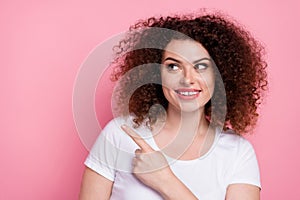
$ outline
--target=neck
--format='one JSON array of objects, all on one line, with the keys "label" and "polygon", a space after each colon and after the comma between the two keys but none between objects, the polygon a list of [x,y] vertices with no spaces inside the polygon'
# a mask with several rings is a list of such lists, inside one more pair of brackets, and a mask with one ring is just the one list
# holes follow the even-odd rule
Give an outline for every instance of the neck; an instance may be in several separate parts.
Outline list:
[{"label": "neck", "polygon": [[190,112],[183,112],[174,107],[170,105],[167,111],[167,117],[163,126],[163,127],[159,130],[165,134],[157,134],[155,139],[162,144],[164,153],[174,158],[178,158],[182,156],[185,151],[194,143],[197,144],[197,148],[200,148],[197,151],[201,150],[201,145],[206,139],[208,132],[209,122],[205,119],[204,109],[201,108],[198,110]]},{"label": "neck", "polygon": [[204,112],[204,108],[201,108],[198,110],[190,112],[183,112],[177,109],[170,106],[167,111],[167,116],[166,120],[165,127],[171,130],[177,130],[173,132],[175,133],[179,131],[178,130],[191,133],[191,131],[195,133],[202,134],[206,133],[209,123],[205,116]]}]

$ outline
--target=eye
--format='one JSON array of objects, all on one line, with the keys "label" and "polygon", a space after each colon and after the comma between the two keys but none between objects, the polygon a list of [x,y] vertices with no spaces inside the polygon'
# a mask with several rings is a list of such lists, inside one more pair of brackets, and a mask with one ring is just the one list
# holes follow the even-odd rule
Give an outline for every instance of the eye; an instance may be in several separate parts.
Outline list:
[{"label": "eye", "polygon": [[175,71],[179,70],[179,66],[177,64],[173,63],[169,64],[167,64],[167,70],[170,71]]},{"label": "eye", "polygon": [[208,64],[204,63],[201,63],[194,65],[194,68],[199,71],[205,70],[208,66]]}]

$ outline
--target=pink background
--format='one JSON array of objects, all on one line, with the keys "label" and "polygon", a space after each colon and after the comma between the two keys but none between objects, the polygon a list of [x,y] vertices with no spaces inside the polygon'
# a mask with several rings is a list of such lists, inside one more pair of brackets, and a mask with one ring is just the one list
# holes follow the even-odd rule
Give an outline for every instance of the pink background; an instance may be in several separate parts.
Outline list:
[{"label": "pink background", "polygon": [[[299,60],[300,28],[299,30],[300,6],[297,0],[284,1],[258,0],[247,1],[227,0],[184,0],[175,2],[174,0],[142,0],[120,1],[112,0],[102,3],[98,0],[76,1],[67,0],[57,1],[39,1],[3,0],[0,4],[0,50],[1,74],[0,82],[1,100],[0,109],[1,113],[0,128],[1,167],[0,176],[0,199],[17,199],[30,200],[34,199],[53,200],[77,199],[79,191],[81,178],[84,167],[83,163],[88,152],[82,144],[75,127],[72,112],[72,92],[77,73],[82,63],[94,47],[111,36],[125,30],[138,19],[160,14],[167,14],[179,11],[191,11],[203,7],[220,9],[234,17],[243,24],[266,45],[268,54],[270,90],[261,112],[261,116],[255,135],[249,137],[253,143],[257,152],[261,170],[262,186],[262,199],[299,199],[300,164],[298,146],[300,139],[300,131],[299,124],[300,114],[299,72],[300,74]],[[97,108],[100,124],[104,124],[112,117],[108,107],[111,84],[107,83],[101,88],[103,96],[97,95]]]}]

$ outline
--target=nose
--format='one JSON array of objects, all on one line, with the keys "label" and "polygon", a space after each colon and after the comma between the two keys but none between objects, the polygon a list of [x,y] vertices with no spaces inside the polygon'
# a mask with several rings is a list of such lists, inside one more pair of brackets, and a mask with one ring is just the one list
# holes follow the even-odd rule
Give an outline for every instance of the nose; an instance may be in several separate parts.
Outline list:
[{"label": "nose", "polygon": [[190,69],[184,69],[183,71],[183,75],[180,82],[183,85],[191,85],[195,83],[195,77],[192,70]]}]

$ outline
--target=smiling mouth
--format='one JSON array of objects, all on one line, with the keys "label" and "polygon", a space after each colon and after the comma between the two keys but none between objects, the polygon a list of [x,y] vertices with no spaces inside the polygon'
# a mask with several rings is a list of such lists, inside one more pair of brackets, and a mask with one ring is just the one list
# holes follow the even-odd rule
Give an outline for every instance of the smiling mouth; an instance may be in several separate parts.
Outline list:
[{"label": "smiling mouth", "polygon": [[201,91],[202,90],[197,90],[194,89],[190,90],[175,90],[176,93],[183,96],[188,96],[186,97],[190,96],[193,96],[198,95]]}]

